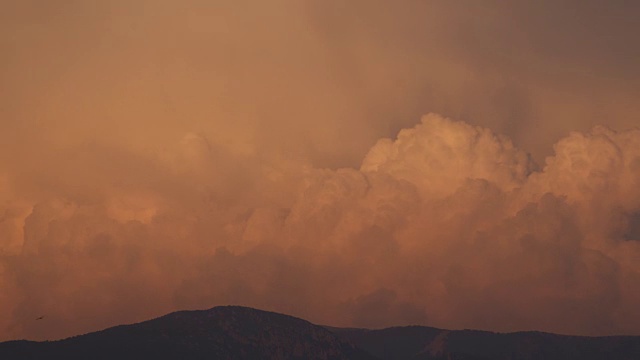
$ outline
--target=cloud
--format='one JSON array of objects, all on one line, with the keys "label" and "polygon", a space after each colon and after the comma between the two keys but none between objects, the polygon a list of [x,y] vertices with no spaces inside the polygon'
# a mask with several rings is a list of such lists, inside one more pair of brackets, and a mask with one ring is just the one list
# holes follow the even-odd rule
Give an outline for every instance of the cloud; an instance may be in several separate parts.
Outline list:
[{"label": "cloud", "polygon": [[[237,191],[219,170],[205,138],[187,135],[167,161],[167,155],[146,161],[160,172],[176,178],[168,193],[161,185],[152,192],[122,188],[89,202],[61,197],[36,203],[26,212],[6,208],[2,224],[4,233],[12,235],[3,240],[2,282],[13,291],[3,296],[5,337],[53,338],[91,330],[121,322],[134,321],[175,309],[237,303],[297,314],[317,322],[348,326],[387,326],[396,323],[420,323],[445,327],[471,327],[507,331],[529,329],[585,334],[638,333],[634,302],[638,297],[640,243],[633,239],[640,205],[639,130],[617,132],[600,126],[587,133],[574,133],[559,142],[543,168],[537,171],[532,161],[506,138],[489,130],[429,114],[415,127],[401,131],[396,139],[382,139],[372,147],[359,169],[347,168],[335,170],[273,162],[270,171],[251,169],[254,178],[243,187],[248,194],[263,189],[294,194],[287,203],[269,203],[270,196],[232,201],[224,193]],[[47,314],[47,322],[30,322],[33,314]],[[228,161],[227,176],[238,166]],[[247,157],[248,163],[264,164]],[[61,332],[59,322],[68,324]],[[286,175],[272,177],[273,171]]]},{"label": "cloud", "polygon": [[0,67],[0,326],[0,339],[52,339],[155,316],[173,310],[235,303],[290,313],[322,324],[375,327],[415,322],[448,328],[479,328],[504,331],[533,329],[578,334],[640,333],[640,266],[640,129],[631,129],[639,115],[637,79],[634,5],[568,1],[527,3],[403,2],[391,6],[385,1],[320,2],[287,0],[244,6],[232,1],[180,2],[138,0],[88,6],[65,0],[53,7],[35,0],[3,5],[0,24],[0,51],[7,54]]},{"label": "cloud", "polygon": [[417,185],[427,198],[447,196],[460,187],[461,183],[468,179],[484,179],[507,191],[521,185],[534,167],[527,154],[515,148],[509,139],[492,134],[489,130],[459,122],[453,123],[436,115],[429,115],[423,119],[421,124],[411,129],[401,130],[396,141],[387,139],[379,140],[365,158],[361,170],[365,172],[381,172],[389,174],[395,178],[406,180]]}]

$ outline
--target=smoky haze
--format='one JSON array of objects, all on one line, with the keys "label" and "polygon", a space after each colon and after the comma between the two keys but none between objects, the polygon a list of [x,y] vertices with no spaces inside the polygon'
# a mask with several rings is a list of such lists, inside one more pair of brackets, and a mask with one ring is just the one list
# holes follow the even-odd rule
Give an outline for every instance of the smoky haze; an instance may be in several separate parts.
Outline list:
[{"label": "smoky haze", "polygon": [[0,0],[0,215],[0,340],[59,338],[183,309],[235,303],[288,313],[322,324],[375,327],[411,324],[506,331],[531,329],[583,335],[640,334],[640,119],[639,26],[640,3],[620,1],[362,1],[208,1],[190,0],[76,1]]}]

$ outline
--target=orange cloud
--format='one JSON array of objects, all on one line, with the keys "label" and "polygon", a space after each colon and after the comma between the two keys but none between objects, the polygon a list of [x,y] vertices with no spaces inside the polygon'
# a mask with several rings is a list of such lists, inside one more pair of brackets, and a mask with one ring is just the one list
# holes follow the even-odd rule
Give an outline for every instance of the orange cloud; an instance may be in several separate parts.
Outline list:
[{"label": "orange cloud", "polygon": [[285,312],[325,324],[351,326],[382,326],[418,323],[449,328],[480,328],[503,331],[533,329],[578,334],[640,334],[640,245],[640,130],[634,129],[639,113],[636,62],[629,61],[638,49],[636,12],[613,5],[569,6],[488,1],[480,5],[426,2],[388,3],[384,1],[316,2],[285,0],[241,6],[235,1],[117,1],[89,6],[70,1],[4,4],[0,19],[0,73],[0,339],[52,339],[155,316],[172,310],[234,303]]}]

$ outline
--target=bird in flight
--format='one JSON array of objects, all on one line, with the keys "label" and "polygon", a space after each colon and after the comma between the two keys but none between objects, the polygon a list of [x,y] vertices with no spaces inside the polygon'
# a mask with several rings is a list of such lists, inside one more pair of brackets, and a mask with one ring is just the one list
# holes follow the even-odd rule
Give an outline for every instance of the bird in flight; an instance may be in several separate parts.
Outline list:
[{"label": "bird in flight", "polygon": [[45,317],[43,316],[41,316],[35,319],[36,320],[41,320]]}]

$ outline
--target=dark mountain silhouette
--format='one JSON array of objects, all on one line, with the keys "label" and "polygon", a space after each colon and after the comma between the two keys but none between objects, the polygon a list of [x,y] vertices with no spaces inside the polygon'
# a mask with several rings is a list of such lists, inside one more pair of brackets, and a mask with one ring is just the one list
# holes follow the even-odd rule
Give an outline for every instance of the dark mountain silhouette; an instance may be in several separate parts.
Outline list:
[{"label": "dark mountain silhouette", "polygon": [[610,359],[623,360],[640,359],[640,337],[626,336],[594,337],[565,336],[539,332],[494,333],[483,331],[467,330],[451,331],[419,326],[397,327],[378,330],[331,328],[332,331],[344,339],[382,360],[427,360],[444,359],[467,360],[573,360],[599,360]]},{"label": "dark mountain silhouette", "polygon": [[100,331],[57,341],[45,342],[15,341],[0,343],[0,359],[114,359],[161,359],[293,359],[341,360],[345,359],[374,360],[374,357],[339,338],[327,329],[290,316],[237,306],[225,306],[202,311],[180,311],[152,320],[136,324],[119,326]]},{"label": "dark mountain silhouette", "polygon": [[535,332],[524,332],[503,334],[470,330],[452,331],[420,326],[398,327],[376,330],[323,327],[290,316],[237,306],[225,306],[202,311],[182,311],[137,324],[118,326],[101,331],[57,341],[44,342],[16,341],[0,343],[0,359],[220,359],[337,359],[372,360],[516,360],[551,360],[640,359],[640,337],[623,336],[601,337],[586,337],[566,336]]}]

